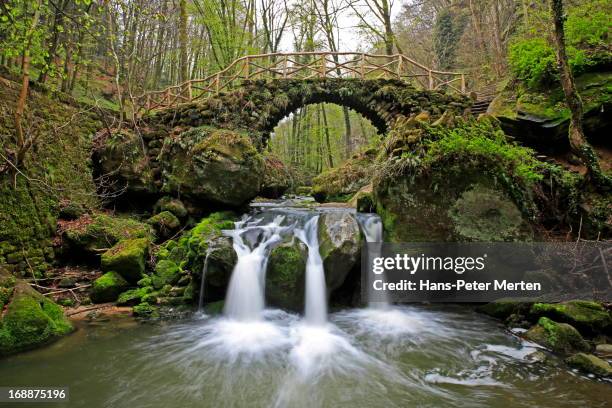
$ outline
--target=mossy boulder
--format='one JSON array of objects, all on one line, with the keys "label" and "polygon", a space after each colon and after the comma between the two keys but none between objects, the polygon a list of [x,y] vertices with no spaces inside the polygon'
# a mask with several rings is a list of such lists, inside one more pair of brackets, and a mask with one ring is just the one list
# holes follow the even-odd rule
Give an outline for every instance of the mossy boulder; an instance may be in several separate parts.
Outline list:
[{"label": "mossy boulder", "polygon": [[361,237],[360,232],[359,225],[353,214],[346,212],[329,212],[320,216],[318,222],[318,237],[320,254],[323,261],[328,292],[335,290],[342,285],[350,271],[356,266],[360,256]]},{"label": "mossy boulder", "polygon": [[522,315],[529,311],[530,303],[527,303],[510,299],[504,299],[482,305],[477,308],[478,311],[485,314],[498,319],[504,320],[508,318],[512,315]]},{"label": "mossy boulder", "polygon": [[571,325],[564,323],[558,323],[545,317],[541,317],[538,321],[538,323],[526,332],[525,336],[528,340],[533,341],[546,347],[557,353],[564,355],[572,354],[576,352],[582,352],[591,350],[589,344],[585,341],[577,330]]},{"label": "mossy boulder", "polygon": [[[209,252],[208,267],[206,273],[206,285],[214,287],[220,291],[224,291],[227,287],[234,267],[237,261],[237,255],[233,247],[231,238],[221,236],[211,240],[209,244]],[[193,271],[197,274],[199,271]]]},{"label": "mossy boulder", "polygon": [[83,251],[89,254],[97,254],[102,249],[110,248],[120,241],[125,239],[146,238],[151,238],[151,230],[148,225],[128,217],[112,216],[107,214],[99,213],[91,216],[87,214],[74,221],[64,225],[63,236],[73,251]]},{"label": "mossy boulder", "polygon": [[151,225],[155,231],[157,237],[162,239],[170,237],[174,233],[180,228],[180,222],[178,218],[172,212],[168,211],[163,211],[151,217],[147,220],[147,224]]},{"label": "mossy boulder", "polygon": [[15,277],[9,272],[4,268],[0,266],[0,311],[2,311],[5,305],[8,304],[11,297],[13,293],[14,287],[17,281]]},{"label": "mossy boulder", "polygon": [[118,273],[114,271],[109,271],[94,281],[92,285],[91,298],[94,303],[98,303],[111,302],[117,300],[118,296],[129,287],[129,283]]},{"label": "mossy boulder", "polygon": [[14,288],[14,292],[4,314],[0,320],[0,356],[5,355],[39,346],[71,332],[73,328],[69,320],[64,316],[63,309],[51,300],[44,297],[24,282],[18,282]]},{"label": "mossy boulder", "polygon": [[417,123],[406,131],[420,131],[420,142],[405,141],[404,150],[396,157],[392,151],[390,157],[378,167],[373,182],[374,199],[377,211],[382,218],[388,240],[394,242],[528,241],[533,239],[533,221],[538,211],[534,197],[534,189],[543,176],[539,173],[541,165],[530,150],[511,144],[495,124],[487,120],[479,122],[473,121],[462,123],[453,128],[427,126]]},{"label": "mossy boulder", "polygon": [[557,321],[570,324],[575,327],[592,335],[600,333],[608,333],[612,328],[612,315],[599,302],[574,300],[572,301],[552,304],[548,303],[537,303],[532,306],[530,310],[530,314],[537,318],[544,316]]},{"label": "mossy boulder", "polygon": [[578,353],[565,359],[565,362],[570,366],[587,373],[605,377],[612,377],[612,366],[606,361],[591,354],[582,353]]},{"label": "mossy boulder", "polygon": [[160,317],[159,311],[158,307],[145,302],[133,307],[132,311],[134,316],[146,319],[155,319]]},{"label": "mossy boulder", "polygon": [[260,196],[273,199],[281,197],[291,186],[292,182],[289,170],[281,160],[274,156],[267,154],[264,159],[265,166],[264,169],[264,175],[260,193]]},{"label": "mossy boulder", "polygon": [[129,282],[135,283],[142,278],[145,268],[146,258],[149,252],[150,242],[148,238],[138,238],[136,239],[127,239],[120,241],[102,255],[101,260],[102,269],[105,271],[116,271],[125,279]]},{"label": "mossy boulder", "polygon": [[143,287],[139,288],[131,289],[120,294],[116,301],[117,305],[124,306],[134,306],[140,304],[144,296],[152,292],[154,288],[148,287]]},{"label": "mossy boulder", "polygon": [[178,218],[181,219],[187,216],[188,211],[184,204],[181,200],[168,196],[164,196],[157,201],[154,207],[154,212],[159,213],[167,211],[173,214]]},{"label": "mossy boulder", "polygon": [[376,154],[376,150],[371,149],[362,153],[358,153],[345,162],[340,166],[326,170],[312,180],[312,189],[311,193],[317,202],[344,202],[349,200],[362,188],[370,182],[374,172],[373,167]]},{"label": "mossy boulder", "polygon": [[269,303],[274,306],[295,311],[299,311],[303,310],[304,302],[305,278],[306,264],[308,255],[308,251],[305,245],[297,240],[293,240],[276,247],[271,251],[268,261],[266,276],[266,298]]},{"label": "mossy boulder", "polygon": [[207,127],[197,127],[181,133],[174,137],[165,139],[161,157],[163,186],[162,191],[166,193],[179,193],[192,199],[238,207],[252,199],[259,193],[264,173],[264,161],[247,134],[226,130]]},{"label": "mossy boulder", "polygon": [[158,290],[162,288],[167,285],[172,285],[176,284],[179,280],[182,274],[182,270],[176,263],[170,260],[160,260],[156,265],[154,273],[151,276],[151,282],[153,287]]}]

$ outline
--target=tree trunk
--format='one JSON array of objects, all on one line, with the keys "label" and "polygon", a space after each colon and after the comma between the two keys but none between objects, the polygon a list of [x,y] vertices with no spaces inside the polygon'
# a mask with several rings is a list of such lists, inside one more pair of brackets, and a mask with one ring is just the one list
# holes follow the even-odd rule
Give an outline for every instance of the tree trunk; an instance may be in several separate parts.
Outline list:
[{"label": "tree trunk", "polygon": [[180,82],[184,82],[189,79],[188,60],[188,47],[187,24],[187,7],[186,0],[180,0],[179,4],[180,8],[179,31],[180,60]]},{"label": "tree trunk", "polygon": [[554,42],[562,87],[564,92],[567,105],[570,110],[569,143],[574,154],[578,156],[586,167],[587,171],[587,179],[592,182],[597,187],[607,189],[612,188],[612,179],[604,175],[601,170],[597,156],[595,152],[586,139],[583,129],[582,121],[583,117],[583,108],[582,101],[577,91],[572,73],[568,61],[565,45],[564,23],[565,19],[562,0],[551,0],[551,7],[554,23]]}]

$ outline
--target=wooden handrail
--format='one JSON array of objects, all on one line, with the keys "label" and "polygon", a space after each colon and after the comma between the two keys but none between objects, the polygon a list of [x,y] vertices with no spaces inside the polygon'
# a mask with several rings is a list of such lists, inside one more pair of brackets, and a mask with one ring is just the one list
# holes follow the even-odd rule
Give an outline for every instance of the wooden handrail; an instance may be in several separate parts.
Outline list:
[{"label": "wooden handrail", "polygon": [[[148,91],[136,98],[136,110],[144,109],[148,111],[153,109],[170,107],[177,103],[205,99],[227,89],[240,85],[240,81],[263,78],[273,80],[282,79],[340,78],[379,79],[377,78],[398,79],[429,90],[438,90],[444,88],[461,93],[467,93],[465,73],[433,70],[401,54],[386,55],[352,52],[316,52],[297,52],[258,54],[239,57],[223,69],[204,78],[191,80],[156,91]],[[452,84],[459,81],[459,87]]]}]

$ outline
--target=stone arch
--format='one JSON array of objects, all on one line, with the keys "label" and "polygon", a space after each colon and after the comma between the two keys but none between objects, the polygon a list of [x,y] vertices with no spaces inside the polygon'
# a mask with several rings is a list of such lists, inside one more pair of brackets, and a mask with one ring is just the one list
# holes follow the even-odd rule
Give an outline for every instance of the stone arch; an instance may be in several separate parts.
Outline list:
[{"label": "stone arch", "polygon": [[289,79],[245,81],[240,88],[217,95],[201,102],[188,103],[174,108],[159,112],[148,120],[161,123],[167,126],[189,126],[193,127],[205,125],[234,130],[240,130],[249,133],[255,144],[261,148],[265,145],[270,133],[280,120],[301,107],[312,103],[332,103],[351,108],[371,121],[382,135],[391,128],[398,117],[415,115],[424,111],[435,117],[442,114],[446,109],[452,109],[460,113],[470,105],[469,100],[464,96],[417,89],[400,80],[384,79],[329,79]]}]

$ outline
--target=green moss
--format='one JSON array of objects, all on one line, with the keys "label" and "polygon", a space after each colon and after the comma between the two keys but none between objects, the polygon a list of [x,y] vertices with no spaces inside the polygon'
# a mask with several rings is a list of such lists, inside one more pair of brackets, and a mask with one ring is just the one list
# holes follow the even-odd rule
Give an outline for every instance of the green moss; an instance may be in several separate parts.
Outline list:
[{"label": "green moss", "polygon": [[118,298],[116,303],[119,305],[126,305],[131,306],[136,305],[141,303],[143,297],[153,291],[153,288],[149,287],[140,287],[142,288],[131,289],[127,291],[120,294]]},{"label": "green moss", "polygon": [[268,261],[268,266],[266,274],[266,297],[270,303],[276,306],[293,310],[301,310],[303,306],[303,293],[306,262],[306,258],[307,254],[302,246],[296,242],[292,244],[284,244],[273,249],[270,254]]},{"label": "green moss", "polygon": [[212,302],[205,305],[204,310],[206,314],[211,315],[218,315],[223,314],[224,306],[224,301],[218,301],[216,302]]},{"label": "green moss", "polygon": [[155,289],[160,289],[167,285],[172,285],[178,282],[180,278],[182,272],[180,267],[174,262],[170,260],[162,260],[157,263],[154,273],[151,276],[151,280],[152,284]]},{"label": "green moss", "polygon": [[493,302],[478,306],[478,311],[493,317],[504,320],[510,316],[514,314],[522,314],[529,310],[529,305],[530,304],[513,300],[501,300]]},{"label": "green moss", "polygon": [[0,355],[4,355],[38,346],[46,343],[73,330],[71,323],[64,315],[61,307],[43,296],[24,283],[18,283],[13,296],[0,323]]},{"label": "green moss", "polygon": [[570,366],[576,368],[584,372],[606,377],[612,377],[612,366],[608,362],[597,357],[591,354],[579,353],[569,357],[564,361]]},{"label": "green moss", "polygon": [[94,303],[99,303],[115,301],[119,295],[121,293],[129,287],[129,283],[118,273],[113,271],[109,271],[94,281],[92,287],[91,298]]},{"label": "green moss", "polygon": [[187,210],[184,205],[180,200],[167,196],[165,196],[158,200],[155,206],[155,212],[163,212],[167,211],[173,214],[179,218],[183,218],[187,216]]},{"label": "green moss", "polygon": [[150,242],[148,238],[138,238],[136,239],[125,239],[120,241],[102,255],[101,260],[102,269],[105,271],[115,271],[128,281],[134,283],[138,281],[142,276],[145,270],[145,264],[149,249]]},{"label": "green moss", "polygon": [[159,311],[157,307],[146,303],[142,303],[133,307],[133,314],[138,317],[152,319],[159,318]]},{"label": "green moss", "polygon": [[558,353],[567,355],[577,351],[588,351],[590,347],[574,327],[565,323],[558,323],[542,316],[538,321],[538,324],[530,329],[525,335],[530,340],[543,345]]},{"label": "green moss", "polygon": [[111,247],[121,240],[127,239],[144,238],[150,238],[151,234],[150,227],[136,220],[126,217],[112,216],[100,213],[92,216],[86,215],[72,224],[67,225],[64,235],[72,247],[76,249],[81,249],[91,253],[97,253],[97,250]]},{"label": "green moss", "polygon": [[319,202],[333,201],[344,202],[348,201],[353,195],[370,182],[373,174],[373,167],[375,155],[374,151],[369,150],[365,152],[357,154],[345,162],[339,167],[328,169],[313,179],[312,191],[311,192],[312,196]]},{"label": "green moss", "polygon": [[532,306],[530,313],[537,317],[544,316],[562,322],[568,323],[576,327],[587,331],[592,334],[605,331],[608,327],[612,326],[612,318],[609,312],[604,309],[602,305],[596,302],[575,300],[567,302],[554,304],[542,303],[537,303]]}]

